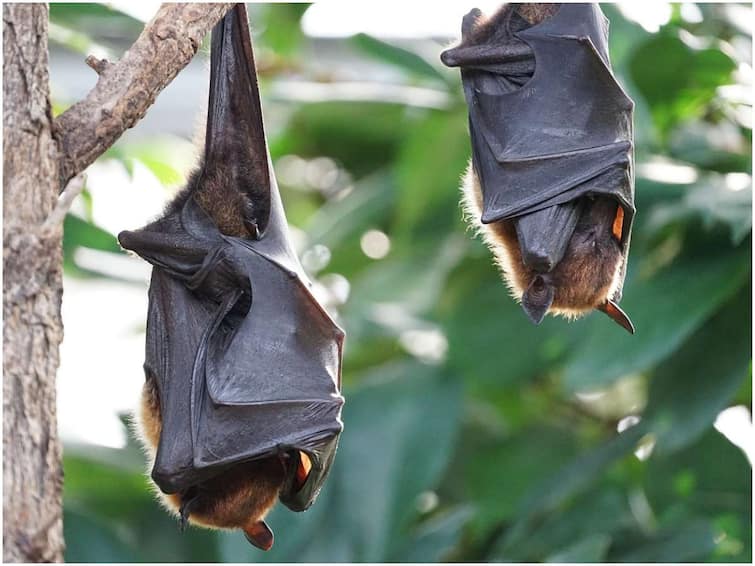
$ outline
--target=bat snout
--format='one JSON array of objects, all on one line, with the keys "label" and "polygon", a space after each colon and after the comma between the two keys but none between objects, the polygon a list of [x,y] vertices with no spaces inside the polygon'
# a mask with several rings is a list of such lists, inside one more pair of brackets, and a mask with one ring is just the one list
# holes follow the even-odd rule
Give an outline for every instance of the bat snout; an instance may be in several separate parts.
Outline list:
[{"label": "bat snout", "polygon": [[543,250],[527,250],[522,259],[525,265],[537,273],[545,273],[550,272],[554,267],[553,257]]}]

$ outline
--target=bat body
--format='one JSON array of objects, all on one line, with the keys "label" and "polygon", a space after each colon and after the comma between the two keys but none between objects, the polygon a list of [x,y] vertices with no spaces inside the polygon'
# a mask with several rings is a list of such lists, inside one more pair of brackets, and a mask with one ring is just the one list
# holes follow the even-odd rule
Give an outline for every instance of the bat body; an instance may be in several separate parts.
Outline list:
[{"label": "bat body", "polygon": [[340,367],[344,334],[316,300],[290,242],[283,208],[269,160],[245,7],[238,3],[212,31],[210,95],[204,155],[186,187],[167,208],[163,216],[140,230],[121,232],[120,243],[154,265],[150,284],[144,385],[140,415],[141,435],[163,503],[185,522],[213,528],[241,529],[252,544],[266,550],[272,546],[274,535],[263,519],[278,499],[294,511],[303,511],[314,502],[332,464],[341,427]]},{"label": "bat body", "polygon": [[574,318],[598,308],[632,333],[632,323],[618,306],[624,281],[634,209],[632,162],[632,102],[613,78],[607,48],[607,21],[596,4],[565,4],[548,6],[549,18],[534,26],[518,14],[518,5],[507,5],[487,20],[475,9],[463,19],[461,44],[440,55],[446,65],[460,67],[469,113],[472,160],[463,185],[465,210],[479,225],[502,270],[509,288],[531,320],[537,324],[548,313]]},{"label": "bat body", "polygon": [[[271,549],[274,535],[263,519],[274,505],[285,482],[286,474],[285,464],[278,458],[264,458],[241,463],[203,482],[180,492],[168,494],[156,490],[163,504],[172,512],[180,517],[182,526],[189,520],[194,524],[210,528],[231,529],[240,528],[251,543],[264,550]],[[137,430],[149,459],[149,467],[153,468],[159,443],[162,426],[159,391],[156,376],[147,374],[143,388]]]}]

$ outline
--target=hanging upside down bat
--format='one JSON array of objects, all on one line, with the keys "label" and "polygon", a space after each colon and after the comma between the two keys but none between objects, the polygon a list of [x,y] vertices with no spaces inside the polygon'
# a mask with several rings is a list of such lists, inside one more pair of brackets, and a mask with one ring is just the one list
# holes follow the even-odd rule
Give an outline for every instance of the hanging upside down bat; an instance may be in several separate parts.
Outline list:
[{"label": "hanging upside down bat", "polygon": [[273,534],[263,519],[277,499],[296,512],[312,505],[332,465],[341,429],[340,369],[344,334],[310,293],[310,286],[289,241],[285,216],[269,159],[245,5],[237,4],[212,31],[210,94],[203,159],[182,193],[169,205],[163,217],[139,230],[121,232],[118,241],[153,265],[149,295],[144,386],[140,419],[143,441],[151,459],[152,475],[166,506],[180,516],[182,527],[188,522],[213,528],[242,529],[250,543],[267,551],[273,544]]},{"label": "hanging upside down bat", "polygon": [[509,4],[488,19],[475,9],[463,18],[461,44],[440,54],[445,65],[460,68],[469,117],[472,157],[463,185],[465,209],[476,221],[495,256],[510,290],[534,324],[539,324],[547,313],[574,318],[598,308],[628,331],[635,333],[630,319],[619,307],[635,210],[632,165],[633,126],[632,119],[633,103],[613,77],[608,52],[608,21],[596,4],[549,5],[550,17],[534,25],[520,15],[521,5]]}]

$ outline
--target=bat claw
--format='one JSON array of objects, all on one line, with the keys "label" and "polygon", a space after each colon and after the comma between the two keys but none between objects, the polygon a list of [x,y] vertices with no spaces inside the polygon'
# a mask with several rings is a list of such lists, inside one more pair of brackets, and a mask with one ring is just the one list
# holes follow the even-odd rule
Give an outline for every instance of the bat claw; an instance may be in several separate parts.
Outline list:
[{"label": "bat claw", "polygon": [[187,499],[185,495],[182,498],[182,502],[179,511],[180,516],[179,521],[179,527],[181,532],[184,532],[189,522],[189,518],[191,513],[191,509],[198,499],[198,495],[193,495]]},{"label": "bat claw", "polygon": [[258,223],[256,219],[249,219],[244,221],[245,225],[247,229],[251,235],[255,240],[259,240],[261,237],[261,232]]},{"label": "bat claw", "polygon": [[262,550],[267,551],[273,546],[274,540],[273,532],[264,520],[259,520],[243,529],[246,539],[254,546]]}]

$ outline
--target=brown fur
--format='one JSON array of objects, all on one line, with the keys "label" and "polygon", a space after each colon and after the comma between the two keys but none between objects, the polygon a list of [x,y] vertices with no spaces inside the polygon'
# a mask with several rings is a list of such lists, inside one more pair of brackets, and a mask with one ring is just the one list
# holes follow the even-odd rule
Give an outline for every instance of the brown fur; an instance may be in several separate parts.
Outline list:
[{"label": "brown fur", "polygon": [[[548,313],[574,319],[600,306],[613,295],[619,283],[620,268],[623,259],[619,245],[611,233],[613,214],[610,215],[610,222],[605,222],[607,209],[615,214],[616,202],[608,197],[597,197],[580,219],[561,262],[550,273],[542,274],[554,289],[554,299]],[[478,179],[470,164],[463,183],[463,203],[467,217],[475,223],[495,257],[512,295],[519,301],[538,273],[524,265],[522,258],[514,222],[505,220],[485,225],[479,222],[482,211],[482,195]]]},{"label": "brown fur", "polygon": [[194,197],[203,210],[209,214],[222,233],[232,236],[249,237],[249,232],[243,223],[244,211],[248,201],[247,197],[240,193],[237,187],[237,182],[226,174],[224,170],[214,167],[212,171],[205,171],[201,184],[201,190],[197,190]]},{"label": "brown fur", "polygon": [[477,9],[475,18],[469,21],[470,27],[459,45],[461,47],[484,44],[497,44],[512,41],[519,41],[513,36],[513,32],[520,31],[551,17],[557,12],[559,4],[538,5],[532,4],[508,3],[490,15],[484,15]]},{"label": "brown fur", "polygon": [[[185,497],[190,500],[189,522],[211,528],[248,529],[265,517],[274,504],[285,479],[285,469],[277,457],[245,462],[234,466],[218,475],[191,488],[184,494],[164,494],[158,490],[164,505],[178,516]],[[150,459],[150,468],[153,464],[161,432],[160,400],[155,377],[148,373],[142,392],[139,426],[142,443]]]}]

